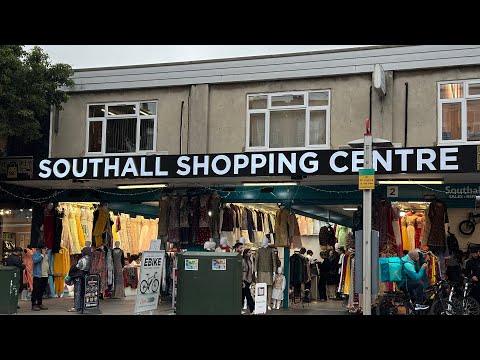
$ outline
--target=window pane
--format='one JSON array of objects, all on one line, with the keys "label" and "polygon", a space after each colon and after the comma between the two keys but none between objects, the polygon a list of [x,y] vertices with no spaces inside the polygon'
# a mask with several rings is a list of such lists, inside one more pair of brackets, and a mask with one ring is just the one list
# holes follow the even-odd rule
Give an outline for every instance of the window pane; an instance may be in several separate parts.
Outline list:
[{"label": "window pane", "polygon": [[143,119],[141,120],[140,129],[140,150],[154,150],[153,148],[154,130],[154,119]]},{"label": "window pane", "polygon": [[272,96],[272,106],[278,107],[283,106],[305,105],[304,104],[304,96],[302,95],[294,95],[288,94],[284,95]]},{"label": "window pane", "polygon": [[313,93],[309,93],[308,97],[309,99],[309,106],[328,106],[329,99],[329,95],[328,92],[315,92]]},{"label": "window pane", "polygon": [[471,100],[467,102],[467,141],[480,141],[480,100]]},{"label": "window pane", "polygon": [[463,83],[454,83],[450,84],[444,84],[440,86],[440,98],[443,99],[454,99],[463,98],[464,94],[463,89]]},{"label": "window pane", "polygon": [[137,118],[126,118],[124,119],[111,119],[107,120],[106,139],[106,153],[127,153],[136,152],[136,136]]},{"label": "window pane", "polygon": [[305,147],[305,110],[290,110],[288,111],[272,111],[270,114],[270,147],[274,148],[295,147]]},{"label": "window pane", "polygon": [[326,144],[326,110],[320,110],[316,111],[310,111],[310,120],[309,139],[310,145],[315,145]]},{"label": "window pane", "polygon": [[265,146],[265,113],[255,113],[250,115],[250,142],[249,147],[259,146]]},{"label": "window pane", "polygon": [[135,105],[116,105],[112,106],[108,106],[108,115],[121,115],[136,114]]},{"label": "window pane", "polygon": [[89,116],[90,118],[97,117],[104,117],[105,115],[105,105],[89,105]]},{"label": "window pane", "polygon": [[265,109],[267,108],[268,96],[266,95],[258,95],[256,96],[250,96],[248,97],[249,103],[249,109]]},{"label": "window pane", "polygon": [[91,152],[101,152],[102,150],[102,122],[100,121],[91,121],[89,124],[89,136],[88,151]]},{"label": "window pane", "polygon": [[156,115],[156,103],[154,102],[149,102],[145,103],[140,103],[140,115]]},{"label": "window pane", "polygon": [[470,84],[469,87],[469,94],[470,96],[475,95],[480,95],[480,83],[476,83],[474,84]]},{"label": "window pane", "polygon": [[442,140],[456,140],[461,139],[462,135],[461,126],[461,103],[447,103],[442,105]]}]

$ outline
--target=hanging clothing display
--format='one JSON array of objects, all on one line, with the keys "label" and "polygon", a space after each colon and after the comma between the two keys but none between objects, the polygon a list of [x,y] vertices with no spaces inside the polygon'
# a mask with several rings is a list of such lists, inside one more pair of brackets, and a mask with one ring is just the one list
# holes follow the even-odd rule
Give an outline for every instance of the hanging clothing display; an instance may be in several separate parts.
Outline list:
[{"label": "hanging clothing display", "polygon": [[63,294],[64,290],[65,282],[64,280],[69,271],[70,267],[70,254],[67,248],[61,247],[59,251],[53,254],[54,258],[53,263],[54,291],[55,295],[59,296]]},{"label": "hanging clothing display", "polygon": [[114,290],[112,296],[114,298],[121,298],[125,297],[124,285],[123,272],[123,268],[125,264],[123,250],[119,248],[114,248],[112,252],[113,254],[114,281]]},{"label": "hanging clothing display", "polygon": [[428,215],[430,222],[430,228],[428,240],[427,244],[430,250],[434,252],[444,252],[446,247],[446,241],[445,224],[449,222],[446,204],[442,201],[437,199],[432,201],[429,207]]},{"label": "hanging clothing display", "polygon": [[285,208],[281,208],[276,214],[275,235],[275,245],[279,247],[290,247],[289,236],[289,218],[290,214],[289,210]]},{"label": "hanging clothing display", "polygon": [[372,209],[372,230],[379,231],[379,248],[380,253],[385,251],[389,252],[394,248],[396,253],[396,245],[395,236],[393,232],[392,222],[394,217],[394,213],[392,209],[392,204],[387,200],[383,199],[379,201],[374,203]]}]

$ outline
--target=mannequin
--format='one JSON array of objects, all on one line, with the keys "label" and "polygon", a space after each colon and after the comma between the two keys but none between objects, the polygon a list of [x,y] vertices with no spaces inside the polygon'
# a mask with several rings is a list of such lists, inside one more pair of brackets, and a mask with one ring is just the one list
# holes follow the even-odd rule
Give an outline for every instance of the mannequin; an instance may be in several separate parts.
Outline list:
[{"label": "mannequin", "polygon": [[283,271],[282,267],[278,267],[277,272],[274,276],[273,289],[272,294],[273,304],[273,308],[278,309],[279,309],[282,301],[283,301],[284,297],[284,290],[286,286],[286,280],[284,274],[283,276]]},{"label": "mannequin", "polygon": [[218,252],[230,252],[231,250],[229,246],[227,244],[227,239],[225,237],[221,237],[220,240],[220,244],[216,249],[215,251]]},{"label": "mannequin", "polygon": [[210,238],[209,241],[205,242],[204,245],[204,250],[212,252],[216,251],[215,250],[216,243]]},{"label": "mannequin", "polygon": [[116,240],[115,247],[112,253],[113,257],[114,277],[114,291],[111,298],[121,298],[125,297],[123,277],[123,268],[125,265],[124,253],[122,249],[120,249],[120,242]]},{"label": "mannequin", "polygon": [[262,247],[257,250],[255,262],[255,272],[257,283],[267,283],[267,305],[268,310],[271,310],[270,302],[271,302],[273,280],[273,276],[275,273],[276,265],[275,256],[273,248],[268,247],[269,241],[265,236],[262,242]]}]

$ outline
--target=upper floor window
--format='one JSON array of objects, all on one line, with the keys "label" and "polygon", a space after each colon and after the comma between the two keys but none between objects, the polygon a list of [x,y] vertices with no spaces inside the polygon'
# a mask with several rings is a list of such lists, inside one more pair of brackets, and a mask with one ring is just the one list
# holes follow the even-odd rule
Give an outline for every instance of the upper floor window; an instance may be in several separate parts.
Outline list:
[{"label": "upper floor window", "polygon": [[438,136],[440,144],[480,142],[480,80],[469,80],[465,81],[460,81],[442,82],[438,84],[439,110],[438,109],[439,119],[439,132]]},{"label": "upper floor window", "polygon": [[288,149],[311,148],[328,148],[330,133],[330,90],[316,90],[314,91],[297,91],[277,93],[247,95],[247,150]]},{"label": "upper floor window", "polygon": [[146,101],[144,102],[108,103],[100,104],[92,104],[88,105],[87,114],[87,154],[125,154],[144,153],[148,151],[154,151],[156,147],[157,111],[157,101]]}]

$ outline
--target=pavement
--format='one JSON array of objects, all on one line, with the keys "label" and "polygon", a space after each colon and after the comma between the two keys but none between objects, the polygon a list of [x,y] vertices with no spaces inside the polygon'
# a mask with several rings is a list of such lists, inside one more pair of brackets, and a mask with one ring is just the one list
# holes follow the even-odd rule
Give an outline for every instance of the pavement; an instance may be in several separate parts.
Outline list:
[{"label": "pavement", "polygon": [[[274,309],[267,312],[267,315],[345,315],[349,314],[343,305],[342,301],[329,300],[325,302],[313,301],[309,303],[305,303],[291,304],[289,309]],[[81,313],[66,311],[73,306],[73,297],[68,297],[64,298],[52,298],[44,299],[43,303],[49,310],[31,311],[31,301],[19,300],[19,304],[20,308],[17,313],[19,315],[60,315],[81,316]],[[134,315],[135,301],[135,296],[129,296],[123,299],[105,299],[100,301],[100,307],[101,315]],[[174,315],[171,302],[166,302],[158,305],[158,308],[151,313],[154,315]],[[248,309],[245,314],[249,314]],[[145,315],[150,314],[145,311]]]}]

